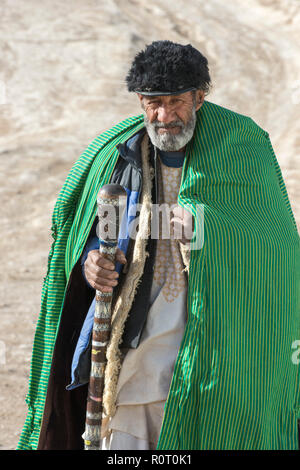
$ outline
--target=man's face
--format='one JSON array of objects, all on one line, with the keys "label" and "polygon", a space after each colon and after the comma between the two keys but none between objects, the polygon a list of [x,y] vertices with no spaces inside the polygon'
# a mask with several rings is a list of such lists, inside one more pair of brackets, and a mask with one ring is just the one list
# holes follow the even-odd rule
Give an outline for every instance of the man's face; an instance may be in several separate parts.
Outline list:
[{"label": "man's face", "polygon": [[192,92],[188,92],[178,95],[162,96],[148,97],[138,94],[144,113],[145,123],[149,136],[153,144],[161,150],[166,151],[176,151],[183,150],[185,146],[191,139],[193,135],[196,123],[196,111],[202,106],[204,99],[204,92],[198,89],[194,96]]}]

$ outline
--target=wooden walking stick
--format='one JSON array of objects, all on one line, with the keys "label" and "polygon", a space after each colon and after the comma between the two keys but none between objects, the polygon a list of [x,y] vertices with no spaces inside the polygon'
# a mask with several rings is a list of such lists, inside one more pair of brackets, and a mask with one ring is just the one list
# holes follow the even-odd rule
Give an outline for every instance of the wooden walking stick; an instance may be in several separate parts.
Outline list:
[{"label": "wooden walking stick", "polygon": [[[96,290],[96,302],[92,335],[91,362],[91,367],[87,403],[86,421],[85,430],[83,437],[85,445],[85,450],[100,450],[101,428],[103,405],[104,378],[106,363],[106,352],[111,330],[111,311],[112,293],[106,293]],[[100,244],[99,252],[106,258],[115,263],[115,261],[120,225],[123,212],[126,206],[127,194],[124,188],[117,184],[109,184],[102,187],[98,194],[97,200],[98,208],[98,233]]]}]

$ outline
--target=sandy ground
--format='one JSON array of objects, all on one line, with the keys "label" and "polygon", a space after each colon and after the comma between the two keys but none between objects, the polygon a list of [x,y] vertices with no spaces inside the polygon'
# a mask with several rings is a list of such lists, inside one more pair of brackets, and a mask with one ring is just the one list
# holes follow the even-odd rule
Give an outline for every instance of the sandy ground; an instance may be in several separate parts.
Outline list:
[{"label": "sandy ground", "polygon": [[50,244],[50,229],[51,215],[57,195],[72,164],[94,137],[120,120],[140,112],[136,98],[126,92],[124,78],[133,55],[152,40],[169,39],[183,43],[191,43],[207,56],[214,86],[208,100],[252,117],[258,124],[269,132],[285,181],[298,226],[300,221],[300,201],[297,182],[300,178],[299,160],[300,138],[300,66],[299,62],[300,38],[300,6],[298,0],[228,0],[193,1],[99,0],[26,0],[0,0],[0,148],[1,235],[0,242],[1,262],[0,307],[1,311],[0,352],[0,449],[15,449],[26,414],[25,406],[33,337],[39,310],[41,290]]}]

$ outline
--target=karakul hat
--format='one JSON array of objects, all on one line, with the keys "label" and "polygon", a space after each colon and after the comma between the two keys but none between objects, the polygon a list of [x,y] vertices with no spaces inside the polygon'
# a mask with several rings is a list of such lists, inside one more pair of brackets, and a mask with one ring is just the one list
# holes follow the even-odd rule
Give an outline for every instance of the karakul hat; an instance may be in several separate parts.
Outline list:
[{"label": "karakul hat", "polygon": [[126,78],[128,91],[150,96],[179,94],[198,89],[208,91],[210,83],[210,78],[207,59],[196,49],[191,44],[185,45],[178,44],[167,40],[156,41],[146,47],[145,50],[140,52],[136,55]]}]

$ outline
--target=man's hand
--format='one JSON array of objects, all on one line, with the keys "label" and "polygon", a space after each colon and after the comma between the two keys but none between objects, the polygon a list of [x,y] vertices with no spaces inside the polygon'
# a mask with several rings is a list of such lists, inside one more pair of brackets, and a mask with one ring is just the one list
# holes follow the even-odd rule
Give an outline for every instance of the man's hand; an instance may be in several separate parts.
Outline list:
[{"label": "man's hand", "polygon": [[170,222],[172,229],[173,227],[174,238],[179,240],[182,243],[186,245],[189,244],[193,237],[194,224],[193,215],[189,212],[180,206],[176,206],[173,210],[173,217]]},{"label": "man's hand", "polygon": [[[88,254],[87,258],[84,264],[84,272],[87,280],[91,286],[95,289],[105,293],[112,292],[113,288],[118,284],[117,278],[118,280],[119,274],[115,270],[115,266],[112,262],[105,258],[103,256],[98,250],[91,250]],[[116,256],[116,261],[122,264],[126,264],[126,259],[124,253],[117,247]]]}]

